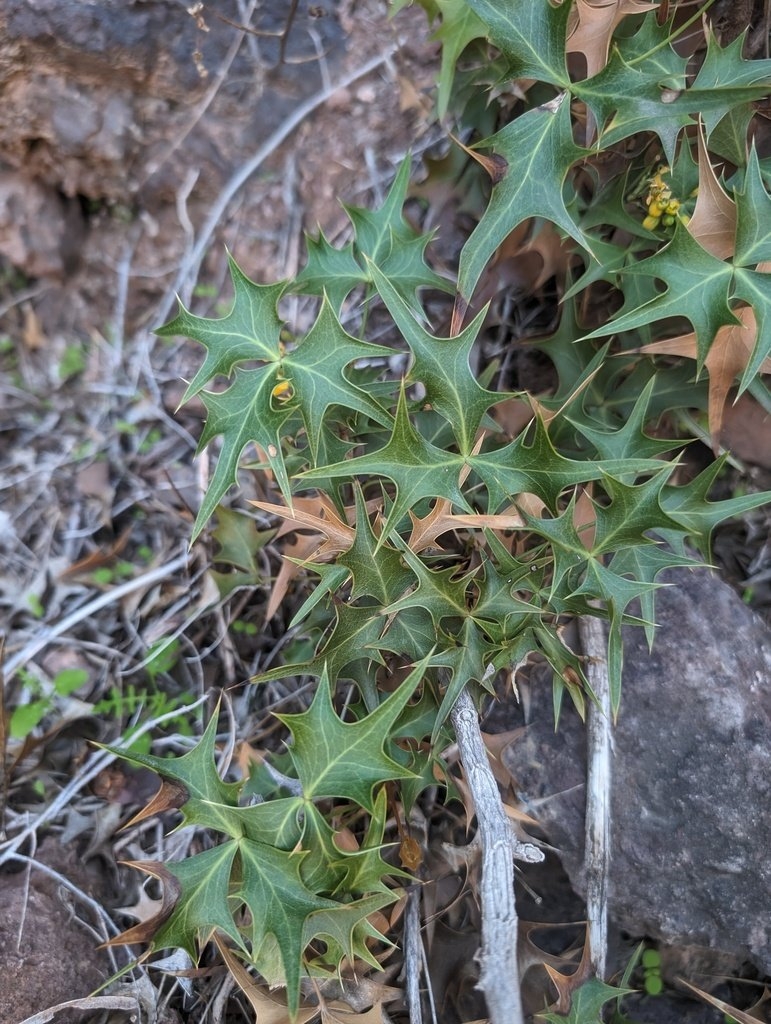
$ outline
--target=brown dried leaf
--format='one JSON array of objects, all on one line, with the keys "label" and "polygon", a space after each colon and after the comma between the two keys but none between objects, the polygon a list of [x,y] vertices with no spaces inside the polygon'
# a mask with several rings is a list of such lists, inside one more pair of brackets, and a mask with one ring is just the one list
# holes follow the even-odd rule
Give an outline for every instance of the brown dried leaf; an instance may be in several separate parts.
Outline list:
[{"label": "brown dried leaf", "polygon": [[320,1014],[319,1007],[300,1007],[296,1015],[293,1019],[286,1004],[273,998],[259,985],[237,957],[230,950],[217,933],[214,933],[214,942],[227,968],[246,997],[255,1013],[255,1024],[304,1024]]},{"label": "brown dried leaf", "polygon": [[454,514],[449,511],[451,504],[444,499],[438,499],[429,514],[422,519],[418,519],[410,512],[413,528],[408,545],[415,553],[437,546],[436,541],[438,537],[448,532],[463,529],[475,529],[510,530],[524,527],[524,520],[512,504],[502,513],[493,515],[479,514]]},{"label": "brown dried leaf", "polygon": [[[276,540],[294,531],[311,530],[311,535],[301,534],[286,545],[283,550],[284,560],[274,583],[266,612],[266,621],[270,621],[281,605],[291,583],[301,572],[301,563],[312,559],[316,561],[327,561],[348,550],[354,542],[355,530],[341,519],[330,498],[321,492],[313,498],[295,498],[293,507],[260,501],[250,502],[261,510],[280,517],[283,521],[276,535]],[[355,508],[345,510],[353,523],[355,515]]]},{"label": "brown dried leaf", "polygon": [[349,524],[341,519],[332,501],[323,492],[312,498],[295,498],[292,508],[282,505],[259,501],[249,502],[262,510],[277,516],[284,520],[276,535],[277,539],[293,531],[300,530],[311,530],[324,538],[315,557],[319,559],[330,558],[347,550],[352,546],[356,533]]},{"label": "brown dried leaf", "polygon": [[502,432],[508,439],[512,440],[519,435],[522,431],[533,419],[533,409],[527,400],[523,398],[513,397],[497,404],[491,412],[492,417],[500,427]]},{"label": "brown dried leaf", "polygon": [[[726,402],[737,377],[741,375],[748,363],[754,347],[757,334],[757,327],[755,315],[751,307],[745,306],[734,311],[742,323],[720,327],[705,360],[705,366],[709,375],[708,421],[712,445],[715,452],[719,451]],[[639,351],[648,354],[667,354],[697,359],[697,348],[695,334],[691,333],[653,343],[642,347]],[[771,373],[771,357],[760,365],[759,373]],[[758,270],[769,268],[771,264],[760,264]]]},{"label": "brown dried leaf", "polygon": [[498,184],[505,176],[508,169],[508,161],[502,156],[498,154],[493,154],[485,155],[478,152],[474,149],[468,147],[460,140],[450,133],[451,140],[462,149],[465,154],[476,161],[486,170],[490,177],[493,185]]},{"label": "brown dried leaf", "polygon": [[730,451],[743,461],[771,470],[771,415],[752,397],[746,392],[725,409],[722,432],[720,437],[721,445]]},{"label": "brown dried leaf", "polygon": [[651,3],[644,0],[577,0],[572,16],[573,28],[569,32],[566,48],[567,52],[580,52],[584,54],[587,66],[587,77],[592,77],[607,65],[610,44],[613,33],[620,22],[629,15],[646,13],[657,8],[659,3]]},{"label": "brown dried leaf", "polygon": [[358,1012],[340,1001],[335,1001],[329,1003],[321,1002],[321,1024],[382,1024],[384,1018],[383,1015],[382,1002],[379,1001],[365,1012]]},{"label": "brown dried leaf", "polygon": [[423,859],[423,855],[421,847],[418,841],[410,836],[404,836],[400,844],[399,852],[400,862],[403,867],[414,872],[421,866]]},{"label": "brown dried leaf", "polygon": [[[160,903],[160,909],[156,915],[140,922],[101,945],[104,947],[139,944],[146,945],[150,943],[160,927],[171,915],[181,893],[180,883],[162,863],[153,861],[121,861],[127,866],[135,868],[159,880],[161,884],[163,894]],[[152,953],[152,947],[148,947],[143,958]]]},{"label": "brown dried leaf", "polygon": [[575,972],[570,975],[563,974],[550,964],[543,964],[558,993],[558,999],[552,1008],[556,1013],[565,1015],[569,1013],[572,1002],[572,997],[576,990],[593,976],[593,968],[591,962],[589,944],[587,933],[582,952],[581,959]]},{"label": "brown dried leaf", "polygon": [[132,827],[142,821],[167,811],[179,809],[189,798],[188,790],[179,782],[164,779],[155,795],[138,813],[127,822],[124,828]]},{"label": "brown dried leaf", "polygon": [[531,286],[534,289],[538,289],[553,276],[562,276],[567,269],[571,256],[570,250],[565,241],[551,222],[544,222],[535,233],[531,235],[521,250],[520,255],[527,256],[536,255],[541,263],[541,269]]},{"label": "brown dried leaf", "polygon": [[114,561],[124,550],[131,536],[133,526],[128,526],[112,544],[94,551],[71,565],[60,574],[58,578],[62,580],[89,574],[102,567],[111,565]]},{"label": "brown dried leaf", "polygon": [[298,536],[285,545],[282,553],[283,557],[283,562],[274,582],[266,611],[266,621],[270,621],[281,605],[292,581],[300,574],[303,563],[312,559],[318,547],[318,536]]},{"label": "brown dried leaf", "polygon": [[727,1016],[738,1022],[738,1024],[755,1024],[766,1019],[764,1015],[760,1016],[756,1016],[748,1012],[737,1009],[724,1001],[700,989],[683,978],[679,977],[677,981],[689,989],[705,1002],[714,1006]]},{"label": "brown dried leaf", "polygon": [[700,124],[698,136],[699,190],[693,215],[686,228],[703,248],[719,259],[726,259],[735,252],[736,213],[736,205],[723,190],[711,164],[703,136],[703,128]]}]

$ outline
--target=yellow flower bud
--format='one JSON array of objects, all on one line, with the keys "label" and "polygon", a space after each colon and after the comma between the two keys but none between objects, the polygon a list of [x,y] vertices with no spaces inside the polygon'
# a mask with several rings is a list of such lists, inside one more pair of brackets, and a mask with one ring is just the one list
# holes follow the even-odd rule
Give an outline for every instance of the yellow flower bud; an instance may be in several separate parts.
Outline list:
[{"label": "yellow flower bud", "polygon": [[271,393],[272,397],[282,402],[286,402],[290,400],[294,397],[294,390],[290,381],[286,380],[281,380],[276,384]]},{"label": "yellow flower bud", "polygon": [[646,230],[650,231],[654,231],[658,227],[660,218],[658,216],[654,216],[648,215],[642,222],[642,227]]}]

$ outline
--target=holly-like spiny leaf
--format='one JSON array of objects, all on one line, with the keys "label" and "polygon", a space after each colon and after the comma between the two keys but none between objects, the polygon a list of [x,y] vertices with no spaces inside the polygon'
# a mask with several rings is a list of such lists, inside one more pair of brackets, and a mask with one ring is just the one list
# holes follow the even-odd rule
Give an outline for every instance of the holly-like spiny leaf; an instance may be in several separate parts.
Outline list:
[{"label": "holly-like spiny leaf", "polygon": [[511,77],[531,78],[565,88],[570,84],[565,58],[565,41],[571,4],[553,4],[547,0],[530,0],[524,3],[501,3],[496,0],[468,0],[468,4],[488,28],[489,38],[509,62]]},{"label": "holly-like spiny leaf", "polygon": [[425,498],[442,497],[471,513],[470,507],[459,486],[459,477],[465,461],[461,455],[440,449],[425,439],[410,422],[405,393],[402,387],[391,436],[387,444],[371,454],[366,454],[315,470],[306,471],[300,476],[309,483],[315,483],[318,478],[351,478],[358,476],[386,477],[396,484],[396,493],[381,534],[384,539],[420,500]]},{"label": "holly-like spiny leaf", "polygon": [[487,307],[455,338],[438,338],[429,333],[415,318],[412,312],[387,277],[376,266],[370,265],[373,282],[400,332],[412,351],[412,360],[407,379],[409,383],[419,381],[425,388],[427,401],[451,426],[461,454],[471,453],[479,426],[489,407],[512,396],[507,392],[492,392],[480,386],[468,363],[471,350],[487,313]]},{"label": "holly-like spiny leaf", "polygon": [[172,321],[157,329],[155,333],[163,337],[184,336],[196,340],[207,349],[205,360],[188,386],[182,401],[182,405],[201,391],[207,382],[220,375],[230,377],[237,364],[248,361],[275,362],[280,358],[280,336],[282,323],[277,312],[277,304],[286,287],[286,282],[269,285],[260,285],[248,279],[229,254],[228,263],[235,297],[227,316],[217,319],[196,316],[183,307]]},{"label": "holly-like spiny leaf", "polygon": [[268,936],[273,936],[278,944],[285,975],[289,1013],[295,1015],[299,1004],[300,982],[304,950],[308,942],[307,920],[316,911],[335,911],[339,904],[310,890],[303,881],[301,871],[305,854],[278,850],[272,846],[243,839],[238,845],[240,854],[241,876],[240,884],[235,894],[251,911],[250,937],[252,948],[252,958],[259,967],[261,946]]},{"label": "holly-like spiny leaf", "polygon": [[661,467],[654,459],[638,458],[609,459],[602,463],[565,457],[555,449],[543,419],[537,416],[531,429],[524,431],[509,444],[499,449],[470,456],[467,461],[488,489],[488,513],[494,513],[503,503],[510,504],[521,493],[535,494],[553,511],[561,494],[567,487],[601,478],[604,473],[623,478],[631,474],[651,472]]},{"label": "holly-like spiny leaf", "polygon": [[[216,766],[216,741],[218,714],[214,713],[199,741],[193,748],[181,756],[162,758],[128,749],[104,747],[123,759],[151,770],[166,782],[174,785],[166,791],[172,799],[163,806],[155,798],[151,803],[151,814],[174,808],[181,811],[184,824],[203,824],[222,828],[226,833],[237,836],[241,834],[237,827],[235,832],[228,816],[230,808],[237,807],[242,783],[227,783],[221,778]],[[222,809],[221,817],[209,811],[211,804]],[[138,821],[148,816],[148,811],[142,811],[133,820]]]},{"label": "holly-like spiny leaf", "polygon": [[356,722],[344,722],[334,710],[329,676],[326,670],[320,679],[312,705],[304,713],[276,716],[289,728],[292,735],[291,756],[306,799],[333,797],[353,800],[372,813],[374,807],[373,788],[376,784],[400,778],[409,778],[414,774],[395,763],[384,751],[390,730],[422,680],[428,657],[413,669],[397,690],[368,715]]},{"label": "holly-like spiny leaf", "polygon": [[[569,168],[586,153],[573,142],[568,94],[563,92],[556,100],[531,110],[517,118],[493,136],[476,144],[475,148],[490,149],[507,162],[508,166],[503,177],[493,188],[488,207],[462,250],[458,276],[458,287],[461,309],[466,309],[483,269],[497,248],[518,225],[530,217],[542,217],[551,221],[591,253],[591,243],[568,212],[563,199],[563,185]],[[547,0],[534,0],[520,7],[522,13],[539,7],[554,10]]]},{"label": "holly-like spiny leaf", "polygon": [[388,276],[399,293],[413,308],[418,309],[415,298],[418,288],[429,287],[451,292],[451,284],[428,267],[423,256],[432,234],[418,234],[405,220],[402,212],[409,182],[411,160],[408,155],[400,166],[393,183],[381,207],[377,211],[343,204],[354,230],[355,240],[340,249],[334,248],[321,233],[317,239],[307,238],[308,254],[307,264],[296,279],[292,290],[326,296],[337,312],[348,295],[358,285],[372,283],[366,260],[378,265]]}]

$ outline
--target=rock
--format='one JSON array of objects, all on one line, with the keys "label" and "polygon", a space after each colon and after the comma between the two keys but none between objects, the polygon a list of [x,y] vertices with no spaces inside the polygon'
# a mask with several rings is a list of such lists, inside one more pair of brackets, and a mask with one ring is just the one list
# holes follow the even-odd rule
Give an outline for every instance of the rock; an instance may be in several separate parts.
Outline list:
[{"label": "rock", "polygon": [[[733,590],[707,571],[676,570],[659,578],[675,586],[661,589],[657,598],[658,628],[653,652],[649,654],[642,630],[626,630],[622,708],[614,734],[611,913],[616,924],[631,935],[721,952],[738,961],[750,960],[764,973],[771,973],[771,815],[771,631],[740,600]],[[551,686],[532,683],[525,737],[506,749],[504,759],[527,803],[559,851],[575,888],[582,891],[585,748],[584,728],[575,712],[565,704],[557,732],[553,726]]]}]

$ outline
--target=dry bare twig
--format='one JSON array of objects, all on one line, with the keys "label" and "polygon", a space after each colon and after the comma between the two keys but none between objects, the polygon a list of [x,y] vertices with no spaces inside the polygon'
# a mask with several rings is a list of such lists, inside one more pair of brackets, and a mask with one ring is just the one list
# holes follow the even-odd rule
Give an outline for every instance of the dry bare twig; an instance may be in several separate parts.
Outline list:
[{"label": "dry bare twig", "polygon": [[589,701],[587,716],[587,793],[585,827],[585,862],[587,893],[587,920],[590,961],[597,977],[604,980],[607,964],[608,928],[608,889],[610,858],[610,809],[611,793],[612,719],[609,678],[606,656],[607,643],[603,621],[593,616],[583,616],[578,621],[588,681],[598,701]]},{"label": "dry bare twig", "polygon": [[451,721],[455,731],[460,755],[473,800],[482,848],[481,909],[482,913],[482,948],[480,956],[480,989],[484,992],[491,1024],[520,1024],[524,1022],[517,965],[517,934],[518,920],[514,892],[514,858],[532,863],[543,859],[543,852],[533,845],[519,842],[503,807],[498,787],[491,769],[480,731],[478,715],[471,696],[463,689],[452,710]]}]

